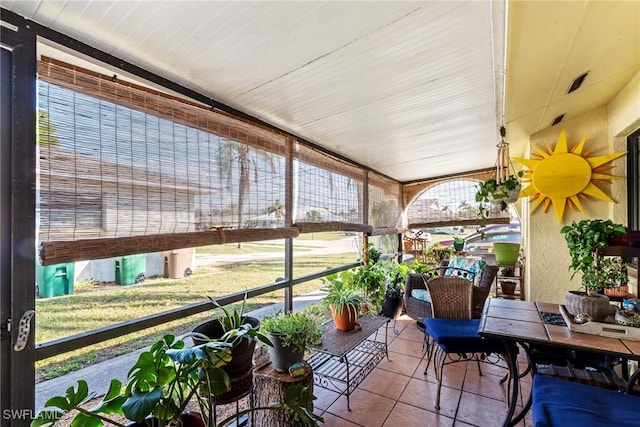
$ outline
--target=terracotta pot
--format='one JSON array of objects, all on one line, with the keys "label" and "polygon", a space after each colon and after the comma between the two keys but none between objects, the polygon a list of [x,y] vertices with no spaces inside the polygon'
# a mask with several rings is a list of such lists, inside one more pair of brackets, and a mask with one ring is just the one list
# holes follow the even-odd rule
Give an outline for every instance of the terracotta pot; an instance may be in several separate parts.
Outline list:
[{"label": "terracotta pot", "polygon": [[569,313],[574,316],[580,313],[588,313],[594,321],[603,322],[612,312],[608,297],[604,295],[596,294],[592,296],[587,296],[585,292],[570,291],[566,294],[565,301],[565,305]]},{"label": "terracotta pot", "polygon": [[337,329],[344,331],[348,331],[353,329],[357,321],[358,314],[358,310],[354,310],[353,308],[347,306],[343,309],[341,314],[338,316],[331,305],[331,310],[334,322]]},{"label": "terracotta pot", "polygon": [[517,284],[517,282],[504,281],[500,281],[500,286],[503,294],[506,295],[514,295]]},{"label": "terracotta pot", "polygon": [[611,297],[625,297],[629,295],[628,290],[628,285],[624,285],[619,287],[619,289],[606,289],[604,290],[604,294]]}]

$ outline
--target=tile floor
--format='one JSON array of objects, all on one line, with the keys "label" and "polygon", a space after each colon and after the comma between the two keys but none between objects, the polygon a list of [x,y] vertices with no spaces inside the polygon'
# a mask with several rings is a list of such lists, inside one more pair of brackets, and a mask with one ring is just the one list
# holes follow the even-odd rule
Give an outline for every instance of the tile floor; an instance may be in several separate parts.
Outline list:
[{"label": "tile floor", "polygon": [[[502,425],[507,409],[505,402],[506,385],[500,385],[499,380],[507,371],[503,368],[482,364],[483,377],[478,374],[477,364],[464,362],[445,366],[444,371],[440,410],[435,410],[436,383],[432,367],[424,376],[426,362],[422,345],[423,333],[417,329],[415,321],[403,316],[396,321],[397,336],[389,329],[388,342],[389,360],[383,359],[350,396],[351,411],[347,410],[346,397],[316,386],[313,391],[317,399],[315,403],[315,413],[323,416],[327,427],[361,427],[466,426],[491,427]],[[522,394],[527,398],[530,388],[530,376],[522,379]],[[530,413],[518,426],[532,426]]]}]

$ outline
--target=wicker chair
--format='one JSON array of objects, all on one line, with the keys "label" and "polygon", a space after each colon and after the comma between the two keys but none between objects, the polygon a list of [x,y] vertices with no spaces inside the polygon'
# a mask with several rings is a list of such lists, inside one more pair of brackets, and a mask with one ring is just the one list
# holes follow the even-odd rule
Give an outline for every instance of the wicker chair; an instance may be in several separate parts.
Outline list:
[{"label": "wicker chair", "polygon": [[424,372],[425,376],[432,360],[437,382],[437,391],[435,408],[440,410],[440,398],[444,366],[453,363],[472,361],[476,361],[481,376],[480,362],[496,363],[500,360],[488,362],[487,354],[506,354],[506,348],[500,339],[484,339],[477,334],[480,319],[472,319],[473,299],[473,288],[476,288],[470,280],[453,276],[439,276],[425,281],[432,300],[432,315],[424,319],[425,329],[425,335],[428,340],[427,349],[427,365]]},{"label": "wicker chair", "polygon": [[[432,316],[432,312],[431,303],[419,299],[411,296],[412,289],[426,289],[424,279],[422,274],[412,274],[407,275],[404,296],[404,303],[406,312],[412,319],[416,320],[421,328],[423,327],[423,318]],[[490,291],[495,278],[498,272],[498,267],[486,265],[479,280],[478,286],[473,286],[472,318],[480,318],[485,301]],[[449,260],[443,260],[440,265],[433,273],[439,276],[444,276],[444,273],[448,267]]]}]

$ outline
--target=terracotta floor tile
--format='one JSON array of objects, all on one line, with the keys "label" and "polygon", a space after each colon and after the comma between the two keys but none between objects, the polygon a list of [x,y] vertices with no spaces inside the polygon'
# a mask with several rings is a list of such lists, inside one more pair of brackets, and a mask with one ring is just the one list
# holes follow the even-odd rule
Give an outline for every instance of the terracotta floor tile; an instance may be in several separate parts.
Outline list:
[{"label": "terracotta floor tile", "polygon": [[[461,362],[463,363],[458,363],[446,365],[443,369],[443,380],[442,382],[444,386],[453,387],[451,388],[461,389],[463,386],[466,373],[466,362]],[[436,382],[435,375],[431,366],[428,372],[428,376],[432,382]]]},{"label": "terracotta floor tile", "polygon": [[400,338],[413,341],[417,341],[421,343],[423,342],[424,338],[424,332],[423,332],[419,330],[415,327],[406,327],[399,335]]},{"label": "terracotta floor tile", "polygon": [[371,392],[379,394],[392,399],[397,400],[405,389],[410,379],[410,377],[396,373],[377,368],[376,367],[364,380],[358,387]]},{"label": "terracotta floor tile", "polygon": [[419,357],[410,356],[398,353],[390,352],[388,361],[385,357],[377,366],[378,368],[408,376],[412,376],[421,361]]},{"label": "terracotta floor tile", "polygon": [[357,389],[350,395],[350,402],[351,412],[347,408],[347,404],[346,397],[341,397],[337,400],[328,408],[327,412],[365,427],[380,427],[385,422],[396,402],[393,400],[361,389]]},{"label": "terracotta floor tile", "polygon": [[455,416],[460,397],[460,390],[455,389],[443,386],[441,391],[440,410],[435,410],[436,393],[437,391],[436,384],[412,378],[398,401],[442,415],[452,418]]},{"label": "terracotta floor tile", "polygon": [[399,337],[392,342],[389,346],[389,351],[396,353],[399,353],[416,357],[421,357],[424,351],[421,341],[415,341],[411,340],[403,339]]},{"label": "terracotta floor tile", "polygon": [[360,425],[356,424],[344,419],[329,413],[325,413],[322,415],[324,419],[324,423],[319,425],[330,427],[360,427]]},{"label": "terracotta floor tile", "polygon": [[507,388],[507,384],[500,384],[501,377],[495,375],[487,374],[481,376],[468,373],[464,382],[463,391],[466,392],[478,394],[487,397],[504,400],[506,395]]},{"label": "terracotta floor tile", "polygon": [[[436,385],[434,372],[430,365],[427,377],[423,373],[427,362],[422,345],[422,332],[415,327],[415,320],[397,321],[398,335],[392,333],[392,323],[388,330],[388,336],[390,361],[384,358],[351,395],[351,412],[346,409],[346,396],[315,386],[314,393],[318,399],[314,401],[315,413],[323,416],[327,427],[418,427],[422,426],[471,427],[490,427],[502,425],[507,409],[505,402],[506,385],[499,384],[499,380],[507,373],[505,368],[481,364],[484,376],[480,376],[475,362],[464,362],[449,364],[444,367],[440,410],[435,410]],[[527,399],[530,393],[531,379],[529,375],[521,379],[521,392],[518,404]],[[533,425],[530,412],[517,427],[529,427]],[[384,342],[384,327],[377,339]],[[526,365],[521,362],[520,369],[524,369]]]},{"label": "terracotta floor tile", "polygon": [[454,419],[441,415],[413,406],[404,403],[398,402],[392,411],[389,417],[383,427],[396,427],[401,426],[405,427],[416,426],[443,427],[453,427]]},{"label": "terracotta floor tile", "polygon": [[339,393],[316,386],[314,386],[314,395],[317,399],[313,401],[314,405],[314,410],[319,409],[323,411],[327,409],[332,404],[341,396]]},{"label": "terracotta floor tile", "polygon": [[455,421],[460,421],[472,425],[481,427],[498,426],[502,425],[508,409],[503,400],[497,400],[463,391]]}]

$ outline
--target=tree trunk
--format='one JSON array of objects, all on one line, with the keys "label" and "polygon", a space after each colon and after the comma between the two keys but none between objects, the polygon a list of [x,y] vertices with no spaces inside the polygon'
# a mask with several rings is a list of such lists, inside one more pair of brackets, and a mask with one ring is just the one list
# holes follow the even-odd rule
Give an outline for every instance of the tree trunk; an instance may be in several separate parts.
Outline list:
[{"label": "tree trunk", "polygon": [[[280,373],[275,370],[271,364],[254,371],[255,397],[255,402],[254,407],[259,407],[269,406],[274,402],[284,402],[285,392],[289,386],[296,385],[301,385],[307,387],[305,395],[313,395],[313,372],[310,366],[305,362],[304,376],[293,377],[287,373]],[[263,427],[281,427],[294,426],[293,418],[281,411],[265,410],[260,410],[253,414],[254,420],[253,425]],[[307,409],[311,412],[313,411],[313,403],[311,402],[307,405]]]}]

